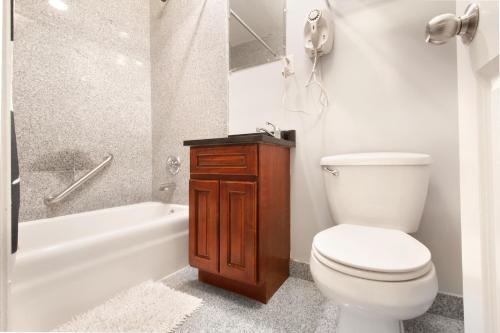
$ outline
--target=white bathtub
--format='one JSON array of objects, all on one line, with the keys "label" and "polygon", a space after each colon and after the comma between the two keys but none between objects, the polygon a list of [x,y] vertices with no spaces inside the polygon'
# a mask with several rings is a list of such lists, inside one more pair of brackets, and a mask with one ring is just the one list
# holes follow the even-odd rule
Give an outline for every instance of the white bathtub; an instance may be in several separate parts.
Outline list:
[{"label": "white bathtub", "polygon": [[104,301],[118,292],[148,279],[159,279],[174,272],[188,264],[188,210],[187,206],[165,204],[152,202],[138,204],[22,223],[19,229],[19,250],[16,257],[12,288],[10,324],[11,331],[46,331],[54,328],[70,319],[74,315],[87,310]]}]

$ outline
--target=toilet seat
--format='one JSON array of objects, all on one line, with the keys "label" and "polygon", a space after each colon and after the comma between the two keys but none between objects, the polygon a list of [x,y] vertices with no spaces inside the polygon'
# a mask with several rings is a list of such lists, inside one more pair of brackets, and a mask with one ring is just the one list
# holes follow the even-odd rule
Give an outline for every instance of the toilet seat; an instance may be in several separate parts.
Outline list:
[{"label": "toilet seat", "polygon": [[418,278],[428,273],[432,268],[431,256],[429,250],[422,244],[402,231],[356,225],[342,224],[323,231],[317,234],[314,239],[311,254],[324,265],[334,270],[353,276],[365,279],[379,281],[406,281]]},{"label": "toilet seat", "polygon": [[311,254],[315,258],[321,263],[331,269],[348,275],[368,280],[390,282],[399,282],[412,280],[417,279],[426,274],[431,270],[433,266],[431,261],[427,265],[420,269],[413,272],[397,273],[388,273],[371,271],[358,269],[337,263],[322,256],[313,247]]}]

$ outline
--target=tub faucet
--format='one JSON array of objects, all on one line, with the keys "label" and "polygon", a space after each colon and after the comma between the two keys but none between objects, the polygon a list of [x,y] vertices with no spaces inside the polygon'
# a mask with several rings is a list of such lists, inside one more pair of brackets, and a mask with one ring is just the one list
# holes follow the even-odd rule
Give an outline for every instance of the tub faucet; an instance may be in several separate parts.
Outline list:
[{"label": "tub faucet", "polygon": [[165,203],[171,203],[174,195],[174,192],[177,186],[176,187],[176,183],[172,182],[168,183],[163,183],[159,185],[158,191],[165,193],[165,195],[162,195],[162,201]]},{"label": "tub faucet", "polygon": [[270,132],[268,129],[264,128],[259,128],[261,127],[256,128],[256,131],[260,133],[266,133],[271,136],[278,138],[281,138],[281,131],[278,127],[273,124],[269,122],[266,122],[266,125],[272,127],[272,129]]}]

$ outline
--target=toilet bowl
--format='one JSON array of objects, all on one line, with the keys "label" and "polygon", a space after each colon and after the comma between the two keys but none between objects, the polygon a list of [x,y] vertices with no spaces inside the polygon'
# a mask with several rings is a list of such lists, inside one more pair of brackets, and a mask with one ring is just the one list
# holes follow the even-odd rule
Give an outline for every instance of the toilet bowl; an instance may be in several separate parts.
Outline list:
[{"label": "toilet bowl", "polygon": [[310,259],[311,272],[317,286],[324,295],[340,305],[338,332],[355,333],[381,333],[402,332],[401,321],[419,316],[427,311],[436,296],[438,288],[436,272],[428,248],[408,234],[418,229],[428,187],[430,156],[422,154],[398,153],[342,154],[326,157],[321,161],[328,198],[332,214],[337,225],[322,231],[314,237]]}]

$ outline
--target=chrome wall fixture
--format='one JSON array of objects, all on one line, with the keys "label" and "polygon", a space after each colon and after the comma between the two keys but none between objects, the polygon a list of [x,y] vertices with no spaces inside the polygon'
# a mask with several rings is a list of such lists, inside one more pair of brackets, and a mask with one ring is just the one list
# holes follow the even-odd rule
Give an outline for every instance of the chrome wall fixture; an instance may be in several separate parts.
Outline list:
[{"label": "chrome wall fixture", "polygon": [[463,43],[467,45],[473,40],[476,33],[479,22],[479,8],[478,4],[474,3],[468,5],[463,16],[458,17],[453,14],[444,14],[434,17],[427,23],[426,30],[426,42],[431,44],[438,45],[444,44],[449,40],[456,36],[460,36]]},{"label": "chrome wall fixture", "polygon": [[179,173],[181,165],[181,161],[179,156],[169,155],[171,156],[168,156],[166,164],[167,164],[167,171],[172,175],[176,175]]},{"label": "chrome wall fixture", "polygon": [[172,182],[168,183],[164,183],[159,186],[158,190],[164,192],[174,191],[177,187],[176,183]]},{"label": "chrome wall fixture", "polygon": [[65,190],[54,196],[49,196],[44,198],[44,204],[48,206],[55,204],[61,201],[67,197],[67,196],[85,183],[92,178],[108,165],[110,164],[113,159],[113,155],[109,154],[100,164],[83,176],[74,182],[67,188]]}]

